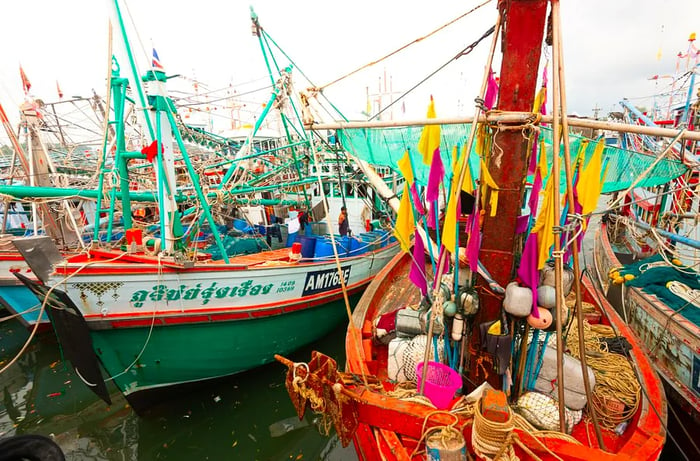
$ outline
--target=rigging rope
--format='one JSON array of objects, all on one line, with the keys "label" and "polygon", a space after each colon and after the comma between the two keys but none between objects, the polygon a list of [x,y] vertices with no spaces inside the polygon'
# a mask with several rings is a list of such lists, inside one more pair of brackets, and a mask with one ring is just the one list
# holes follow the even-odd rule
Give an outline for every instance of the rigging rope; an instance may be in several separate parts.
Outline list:
[{"label": "rigging rope", "polygon": [[349,77],[362,70],[377,64],[402,51],[412,45],[418,43],[460,20],[491,2],[491,0],[487,0],[480,4],[458,17],[439,27],[431,32],[408,43],[380,58],[364,65],[328,83],[317,88],[318,92],[324,89]]}]

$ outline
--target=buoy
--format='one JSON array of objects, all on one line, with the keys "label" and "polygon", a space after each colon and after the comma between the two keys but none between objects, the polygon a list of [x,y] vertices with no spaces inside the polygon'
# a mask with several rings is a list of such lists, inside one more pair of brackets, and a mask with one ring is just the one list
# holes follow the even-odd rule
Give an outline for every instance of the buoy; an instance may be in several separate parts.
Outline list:
[{"label": "buoy", "polygon": [[462,314],[458,313],[454,316],[453,320],[451,334],[451,339],[454,341],[460,341],[464,333],[465,323]]},{"label": "buoy", "polygon": [[554,287],[547,285],[543,285],[538,287],[537,292],[537,301],[540,306],[550,309],[556,307],[556,290]]},{"label": "buoy", "polygon": [[624,277],[625,281],[630,281],[635,279],[635,276],[632,274],[625,274]]},{"label": "buoy", "polygon": [[503,305],[505,311],[512,315],[519,317],[526,317],[531,312],[533,303],[532,290],[527,287],[520,287],[516,282],[512,282],[507,285]]},{"label": "buoy", "polygon": [[454,317],[457,312],[457,306],[455,302],[451,301],[447,301],[443,304],[444,314],[449,317]]},{"label": "buoy", "polygon": [[532,314],[527,317],[527,321],[529,325],[535,328],[543,330],[547,328],[552,325],[553,321],[552,313],[546,308],[538,307],[539,318],[535,318]]}]

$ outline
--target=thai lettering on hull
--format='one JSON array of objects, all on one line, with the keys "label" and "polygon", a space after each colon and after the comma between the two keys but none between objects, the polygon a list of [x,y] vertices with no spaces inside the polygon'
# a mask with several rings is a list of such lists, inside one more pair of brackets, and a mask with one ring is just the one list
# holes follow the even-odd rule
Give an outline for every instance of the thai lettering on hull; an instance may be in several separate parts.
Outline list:
[{"label": "thai lettering on hull", "polygon": [[153,286],[151,291],[143,290],[138,291],[132,294],[130,301],[134,307],[142,307],[145,301],[173,301],[181,299],[188,300],[201,300],[201,304],[205,305],[209,302],[211,298],[217,299],[263,295],[269,294],[275,284],[267,284],[263,285],[259,284],[253,285],[253,280],[248,280],[237,286],[221,286],[216,282],[212,282],[208,287],[204,287],[202,283],[198,283],[191,287],[184,285],[180,285],[176,288],[167,286],[162,284]]},{"label": "thai lettering on hull", "polygon": [[[327,270],[310,272],[306,275],[302,296],[312,295],[330,289],[340,288],[341,286],[338,270],[335,268]],[[351,266],[342,266],[341,269],[345,283],[348,283]]]}]

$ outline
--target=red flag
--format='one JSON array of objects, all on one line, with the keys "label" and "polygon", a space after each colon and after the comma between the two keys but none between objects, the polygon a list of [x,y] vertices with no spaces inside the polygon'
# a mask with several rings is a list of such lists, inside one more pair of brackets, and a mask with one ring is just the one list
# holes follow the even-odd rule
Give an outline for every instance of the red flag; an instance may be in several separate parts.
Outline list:
[{"label": "red flag", "polygon": [[59,99],[62,99],[64,95],[59,85],[59,83],[60,82],[56,81],[56,86]]},{"label": "red flag", "polygon": [[31,87],[31,84],[24,71],[21,64],[19,69],[23,87],[25,94],[28,93]]},{"label": "red flag", "polygon": [[[154,141],[148,146],[144,147],[141,151],[141,153],[146,155],[148,161],[153,163],[158,153],[158,141]],[[164,148],[161,144],[161,153],[164,152]]]}]

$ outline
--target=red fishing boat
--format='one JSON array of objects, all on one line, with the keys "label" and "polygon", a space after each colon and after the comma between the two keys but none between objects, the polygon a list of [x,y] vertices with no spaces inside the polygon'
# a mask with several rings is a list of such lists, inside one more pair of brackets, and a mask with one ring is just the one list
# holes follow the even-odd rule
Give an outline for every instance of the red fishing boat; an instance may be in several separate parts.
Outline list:
[{"label": "red fishing boat", "polygon": [[[300,419],[308,406],[332,422],[343,445],[353,442],[360,460],[413,460],[522,459],[595,460],[604,459],[657,460],[666,439],[666,398],[659,377],[629,328],[579,271],[578,252],[586,210],[600,196],[600,151],[593,144],[581,163],[571,159],[566,104],[558,0],[515,0],[499,2],[494,36],[473,124],[433,131],[439,121],[427,121],[417,145],[425,163],[431,166],[424,199],[414,185],[419,182],[410,153],[398,165],[407,181],[402,200],[384,194],[398,213],[394,233],[405,248],[373,280],[353,313],[346,339],[347,365],[341,372],[333,359],[315,351],[307,364],[276,357],[288,367],[286,385]],[[552,47],[554,108],[551,131],[539,126],[541,97],[535,98],[543,35]],[[467,147],[454,168],[448,185],[434,165],[459,130],[467,134],[459,142]],[[497,111],[490,110],[491,61],[499,37],[503,53]],[[475,144],[480,170],[478,188],[471,179],[469,148]],[[393,133],[371,134],[364,133],[366,144],[379,136],[385,142]],[[442,209],[436,191],[444,187],[447,205]],[[559,192],[561,171],[566,173],[566,193]],[[568,217],[561,219],[561,199],[565,199]],[[394,139],[410,139],[410,133],[400,132]],[[412,254],[407,241],[416,232]],[[535,179],[526,187],[529,168]],[[430,226],[431,214],[441,215]],[[341,141],[354,135],[339,133]],[[436,177],[444,182],[434,190]]]}]

